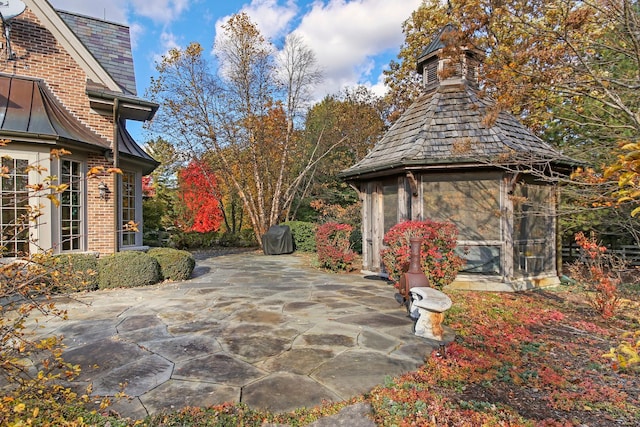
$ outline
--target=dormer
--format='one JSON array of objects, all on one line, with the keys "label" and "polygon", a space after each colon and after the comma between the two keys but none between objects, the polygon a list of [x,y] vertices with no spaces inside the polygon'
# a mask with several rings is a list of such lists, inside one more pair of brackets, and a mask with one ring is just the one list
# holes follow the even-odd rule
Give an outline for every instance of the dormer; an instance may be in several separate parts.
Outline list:
[{"label": "dormer", "polygon": [[422,74],[423,84],[426,89],[433,89],[440,85],[455,84],[465,83],[477,89],[478,85],[478,71],[481,61],[481,53],[476,50],[463,47],[458,50],[461,52],[457,61],[449,55],[443,55],[444,51],[448,44],[453,42],[453,33],[458,30],[451,24],[448,24],[439,31],[431,42],[423,51],[417,61],[417,72]]}]

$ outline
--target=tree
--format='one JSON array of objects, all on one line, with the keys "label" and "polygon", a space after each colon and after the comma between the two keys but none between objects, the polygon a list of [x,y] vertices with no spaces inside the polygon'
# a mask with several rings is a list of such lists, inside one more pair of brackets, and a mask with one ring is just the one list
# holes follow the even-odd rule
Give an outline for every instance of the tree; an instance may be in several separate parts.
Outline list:
[{"label": "tree", "polygon": [[[637,198],[638,193],[618,193],[619,188],[637,189],[633,165],[623,163],[634,150],[615,156],[618,144],[628,148],[638,141],[640,126],[640,100],[637,96],[640,67],[640,40],[638,2],[629,0],[581,1],[568,0],[500,1],[471,0],[451,2],[447,5],[436,2],[424,3],[404,24],[405,42],[398,57],[400,62],[392,62],[386,77],[391,89],[388,99],[400,113],[415,93],[420,92],[414,66],[417,58],[436,32],[446,23],[451,23],[458,29],[450,34],[450,41],[443,54],[454,60],[459,57],[461,46],[474,47],[486,53],[480,77],[484,94],[496,99],[496,108],[510,110],[542,137],[563,149],[565,153],[592,165],[592,169],[583,168],[584,175],[576,175],[568,199],[581,202],[566,206],[573,216],[583,208],[629,212],[629,208],[616,203],[616,196],[623,203]],[[614,166],[604,173],[608,165]]]},{"label": "tree", "polygon": [[310,109],[306,118],[304,140],[308,151],[315,149],[317,140],[322,142],[320,153],[325,152],[333,141],[343,141],[317,163],[305,177],[304,182],[300,187],[291,216],[294,217],[313,200],[320,200],[323,205],[344,205],[354,203],[358,198],[337,175],[363,158],[379,139],[386,129],[385,122],[385,111],[381,99],[364,86],[344,89],[340,94],[329,95]]},{"label": "tree", "polygon": [[228,187],[232,188],[242,202],[258,241],[268,228],[285,217],[303,177],[318,159],[299,150],[300,136],[295,120],[305,105],[311,87],[320,77],[312,52],[305,48],[298,38],[289,37],[279,61],[274,49],[245,14],[239,14],[231,17],[223,27],[224,32],[215,43],[214,50],[219,67],[214,74],[203,56],[203,48],[195,42],[184,50],[172,49],[158,65],[159,78],[153,80],[151,89],[152,97],[162,105],[153,126],[194,155],[207,155],[216,167],[215,172]]},{"label": "tree", "polygon": [[222,212],[218,201],[219,197],[217,189],[217,180],[214,173],[205,162],[194,159],[183,169],[179,171],[178,176],[179,189],[178,192],[178,197],[182,203],[184,213],[176,218],[179,226],[185,231],[193,231],[201,233],[205,233],[218,230],[222,222]]}]

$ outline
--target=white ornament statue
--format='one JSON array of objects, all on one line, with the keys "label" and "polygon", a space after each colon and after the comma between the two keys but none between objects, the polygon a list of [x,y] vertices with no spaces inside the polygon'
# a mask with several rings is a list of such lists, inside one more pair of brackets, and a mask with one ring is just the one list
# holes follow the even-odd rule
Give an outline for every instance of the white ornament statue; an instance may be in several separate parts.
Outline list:
[{"label": "white ornament statue", "polygon": [[446,294],[433,288],[427,287],[414,287],[410,289],[411,298],[410,309],[410,316],[416,320],[415,329],[415,335],[434,340],[442,341],[444,332],[442,325],[444,318],[444,312],[452,306],[452,301]]}]

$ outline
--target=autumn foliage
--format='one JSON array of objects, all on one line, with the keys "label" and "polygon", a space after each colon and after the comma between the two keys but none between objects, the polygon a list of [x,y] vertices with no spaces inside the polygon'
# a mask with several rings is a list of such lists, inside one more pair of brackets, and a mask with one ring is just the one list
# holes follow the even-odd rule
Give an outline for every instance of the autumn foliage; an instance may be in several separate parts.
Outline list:
[{"label": "autumn foliage", "polygon": [[453,282],[459,270],[464,264],[464,260],[455,253],[458,233],[456,226],[450,222],[441,222],[430,220],[423,221],[407,221],[394,226],[384,235],[384,243],[386,247],[382,252],[382,258],[385,268],[389,275],[389,279],[398,284],[402,274],[408,270],[410,258],[410,238],[420,236],[423,240],[421,247],[421,262],[422,270],[428,278],[431,286],[441,288]]},{"label": "autumn foliage", "polygon": [[622,302],[618,287],[621,281],[617,275],[621,269],[618,260],[606,253],[606,247],[599,245],[594,236],[588,237],[579,231],[574,238],[581,250],[581,258],[568,268],[573,279],[582,287],[591,306],[605,319],[614,317]]},{"label": "autumn foliage", "polygon": [[177,224],[184,231],[193,231],[203,233],[218,230],[223,220],[222,213],[217,195],[217,181],[215,176],[207,164],[198,160],[192,160],[187,167],[180,171],[178,175],[179,187],[179,198],[183,205],[181,206],[183,215],[178,217]]},{"label": "autumn foliage", "polygon": [[350,249],[350,236],[353,229],[352,225],[329,222],[319,226],[316,233],[317,253],[319,263],[323,268],[327,268],[333,271],[349,271],[353,270],[353,264],[357,255]]}]

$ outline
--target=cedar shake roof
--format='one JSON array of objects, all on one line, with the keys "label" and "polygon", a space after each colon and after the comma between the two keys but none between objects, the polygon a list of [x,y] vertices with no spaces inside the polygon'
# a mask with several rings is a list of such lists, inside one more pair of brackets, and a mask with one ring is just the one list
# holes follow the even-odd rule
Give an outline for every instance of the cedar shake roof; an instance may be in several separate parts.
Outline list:
[{"label": "cedar shake roof", "polygon": [[130,38],[129,27],[122,25],[98,19],[64,11],[56,11],[59,15],[99,63],[120,86],[127,95],[137,95]]},{"label": "cedar shake roof", "polygon": [[549,162],[567,165],[570,159],[563,156],[551,146],[536,136],[509,113],[500,112],[492,126],[485,125],[487,114],[493,106],[493,101],[478,96],[477,91],[461,80],[454,83],[444,81],[433,90],[419,97],[386,133],[367,156],[350,168],[340,173],[341,178],[357,179],[364,175],[384,175],[398,169],[424,167],[477,166],[495,164],[513,164],[517,161],[526,162]]},{"label": "cedar shake roof", "polygon": [[[60,143],[93,147],[93,151],[104,151],[111,148],[110,142],[94,132],[73,116],[53,95],[42,80],[11,76],[0,74],[0,137],[6,137],[17,141],[24,140],[55,144]],[[150,172],[159,164],[138,146],[122,124],[118,129],[118,145],[120,154],[140,163]]]}]

